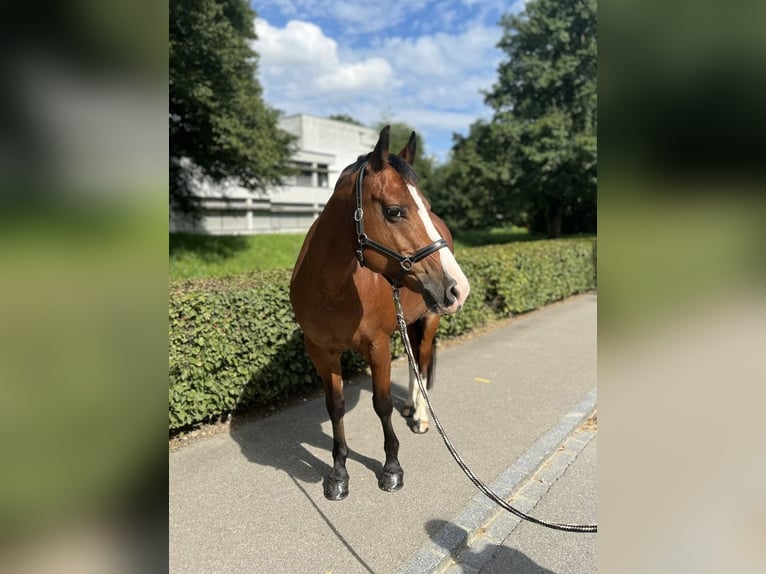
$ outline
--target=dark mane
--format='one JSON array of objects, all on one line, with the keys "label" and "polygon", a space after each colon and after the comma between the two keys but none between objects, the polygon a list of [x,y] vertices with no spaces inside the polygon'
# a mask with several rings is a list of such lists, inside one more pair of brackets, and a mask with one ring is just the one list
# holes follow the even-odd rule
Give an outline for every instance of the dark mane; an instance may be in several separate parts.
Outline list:
[{"label": "dark mane", "polygon": [[367,154],[358,156],[356,162],[348,166],[341,172],[340,177],[356,172],[361,166],[368,158],[370,154]]},{"label": "dark mane", "polygon": [[[401,174],[405,181],[413,184],[417,184],[417,176],[414,170],[410,164],[396,154],[390,154],[387,156],[388,160],[388,164]],[[369,154],[359,156],[354,164],[351,164],[342,171],[341,177],[356,172],[369,157],[371,155]]]},{"label": "dark mane", "polygon": [[417,176],[414,170],[410,164],[399,156],[391,153],[388,157],[388,162],[397,172],[401,174],[406,182],[414,184],[417,184]]}]

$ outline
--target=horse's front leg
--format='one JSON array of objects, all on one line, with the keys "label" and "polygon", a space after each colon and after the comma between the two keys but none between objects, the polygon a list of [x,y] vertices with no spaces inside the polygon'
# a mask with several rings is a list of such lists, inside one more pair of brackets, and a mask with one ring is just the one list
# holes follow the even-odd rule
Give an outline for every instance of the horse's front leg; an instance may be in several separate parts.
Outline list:
[{"label": "horse's front leg", "polygon": [[341,370],[340,355],[337,351],[326,351],[306,340],[306,348],[323,383],[327,411],[331,419],[333,434],[333,468],[324,481],[324,496],[329,500],[337,501],[346,498],[348,494],[349,475],[346,469],[346,462],[348,454],[343,418],[345,413],[345,403]]},{"label": "horse's front leg", "polygon": [[373,387],[373,402],[374,410],[381,420],[384,436],[384,447],[386,458],[382,473],[378,478],[379,487],[385,491],[392,492],[401,489],[403,485],[403,471],[398,460],[399,442],[394,431],[392,422],[393,404],[390,391],[391,360],[390,355],[390,338],[382,337],[371,346],[368,356],[368,360],[371,368]]}]

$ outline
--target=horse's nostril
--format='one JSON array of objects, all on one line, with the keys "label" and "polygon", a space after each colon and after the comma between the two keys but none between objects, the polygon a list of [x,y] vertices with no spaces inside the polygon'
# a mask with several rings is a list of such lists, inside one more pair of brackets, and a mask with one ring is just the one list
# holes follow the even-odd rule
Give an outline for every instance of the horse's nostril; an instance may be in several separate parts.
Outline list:
[{"label": "horse's nostril", "polygon": [[447,300],[448,306],[452,306],[459,298],[460,294],[457,288],[457,282],[454,280],[452,280],[451,284],[447,290],[447,294],[446,298]]}]

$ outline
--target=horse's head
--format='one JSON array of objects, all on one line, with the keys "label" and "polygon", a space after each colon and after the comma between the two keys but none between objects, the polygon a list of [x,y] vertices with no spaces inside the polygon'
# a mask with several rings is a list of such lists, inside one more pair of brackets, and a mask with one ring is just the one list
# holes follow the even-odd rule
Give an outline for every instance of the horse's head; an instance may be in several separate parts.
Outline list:
[{"label": "horse's head", "polygon": [[381,131],[375,148],[357,170],[355,187],[359,208],[355,213],[359,243],[358,257],[363,264],[372,270],[421,294],[428,309],[436,313],[455,313],[461,309],[470,291],[469,283],[452,253],[452,236],[443,221],[431,212],[430,204],[418,189],[416,176],[412,166],[416,151],[416,139],[414,131],[407,144],[398,155],[389,154],[389,125]]}]

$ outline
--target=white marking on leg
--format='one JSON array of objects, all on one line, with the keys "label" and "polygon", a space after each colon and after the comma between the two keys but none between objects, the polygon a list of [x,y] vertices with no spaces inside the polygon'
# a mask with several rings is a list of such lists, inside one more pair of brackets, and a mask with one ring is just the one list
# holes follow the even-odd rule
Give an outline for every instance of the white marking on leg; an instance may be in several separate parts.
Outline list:
[{"label": "white marking on leg", "polygon": [[[412,418],[413,426],[416,431],[421,433],[425,431],[429,424],[427,409],[424,398],[420,392],[415,375],[415,372],[410,366],[409,371],[409,382],[408,397],[405,403],[405,410]],[[427,385],[427,377],[422,375],[423,382]]]},{"label": "white marking on leg", "polygon": [[[422,394],[416,383],[415,409],[415,413],[413,417],[413,421],[418,421],[422,430],[427,427],[429,422],[426,404]],[[428,382],[427,376],[421,375],[424,384],[427,388]]]},{"label": "white marking on leg", "polygon": [[[410,367],[410,388],[406,404],[412,408],[412,422],[418,432],[425,432],[425,429],[428,428],[428,410],[426,406],[426,402],[420,390],[414,371]],[[428,386],[428,376],[421,375],[424,385]]]}]

